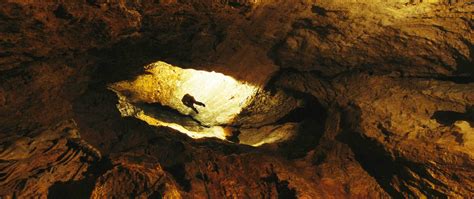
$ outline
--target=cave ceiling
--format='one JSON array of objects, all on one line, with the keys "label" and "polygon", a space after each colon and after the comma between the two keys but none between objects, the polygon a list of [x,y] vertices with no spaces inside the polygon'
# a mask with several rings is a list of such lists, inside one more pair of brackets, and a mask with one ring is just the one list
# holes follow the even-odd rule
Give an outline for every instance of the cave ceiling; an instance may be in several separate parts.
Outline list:
[{"label": "cave ceiling", "polygon": [[170,0],[112,1],[98,0],[50,2],[12,0],[0,2],[0,198],[341,198],[469,198],[474,196],[474,3],[469,0],[225,0]]}]

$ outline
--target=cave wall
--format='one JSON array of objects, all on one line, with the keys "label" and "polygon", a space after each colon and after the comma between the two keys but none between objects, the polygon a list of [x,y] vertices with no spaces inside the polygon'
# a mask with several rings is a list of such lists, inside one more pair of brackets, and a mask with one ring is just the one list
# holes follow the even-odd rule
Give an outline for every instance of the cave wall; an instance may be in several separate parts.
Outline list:
[{"label": "cave wall", "polygon": [[[50,3],[14,1],[2,2],[0,8],[0,127],[2,148],[0,154],[0,196],[32,197],[61,196],[61,190],[67,190],[78,196],[100,197],[110,194],[118,197],[131,194],[138,196],[201,197],[268,198],[371,197],[446,197],[472,197],[474,184],[473,75],[473,21],[474,3],[467,1],[307,1],[301,0],[281,1],[273,0],[251,1],[183,1],[162,0],[158,1],[98,1]],[[131,118],[121,118],[115,107],[117,97],[105,88],[108,83],[131,79],[142,72],[143,65],[162,60],[187,68],[216,71],[255,85],[268,86],[311,95],[327,110],[322,130],[311,130],[305,134],[313,139],[297,139],[292,143],[272,145],[257,149],[211,140],[193,140],[164,128],[154,128]],[[114,179],[132,179],[130,184],[115,184]],[[119,187],[136,186],[127,193]]]}]

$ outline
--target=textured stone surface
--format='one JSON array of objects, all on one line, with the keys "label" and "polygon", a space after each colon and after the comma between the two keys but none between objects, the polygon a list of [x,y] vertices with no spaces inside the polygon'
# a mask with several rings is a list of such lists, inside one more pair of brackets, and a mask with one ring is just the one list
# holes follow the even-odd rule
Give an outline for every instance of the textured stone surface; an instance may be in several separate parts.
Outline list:
[{"label": "textured stone surface", "polygon": [[[80,198],[105,195],[121,197],[136,189],[135,196],[178,196],[185,198],[312,198],[448,197],[467,198],[474,196],[473,123],[474,119],[473,38],[474,3],[467,0],[446,1],[442,0],[419,1],[415,0],[338,0],[334,1],[278,0],[246,1],[234,0],[174,1],[98,1],[53,3],[16,1],[1,2],[0,9],[0,196],[64,198],[68,196]],[[289,95],[297,106],[287,114],[286,109],[272,109],[258,104],[282,105],[257,94],[236,125],[249,130],[230,135],[233,142],[259,140],[251,133],[260,129],[297,129],[297,133],[288,140],[255,148],[214,139],[192,139],[168,128],[151,126],[135,118],[121,116],[116,104],[119,98],[106,86],[116,82],[132,80],[143,73],[143,67],[160,60],[183,68],[218,72],[240,81],[266,89],[271,95]],[[297,128],[287,126],[297,122]]]},{"label": "textured stone surface", "polygon": [[45,198],[48,194],[48,190],[54,183],[70,181],[77,181],[82,179],[89,166],[92,162],[100,160],[101,156],[99,152],[85,142],[81,140],[76,126],[73,121],[69,121],[58,124],[50,129],[39,129],[21,136],[4,138],[1,140],[2,146],[0,153],[0,171],[1,176],[0,183],[0,195],[3,197],[13,197],[26,198],[30,197]]},{"label": "textured stone surface", "polygon": [[141,198],[155,197],[168,198],[181,198],[180,191],[174,181],[168,177],[158,163],[153,164],[153,160],[143,161],[144,157],[137,157],[124,155],[111,162],[116,166],[97,179],[94,189],[91,194],[91,198],[122,198],[126,197]]}]

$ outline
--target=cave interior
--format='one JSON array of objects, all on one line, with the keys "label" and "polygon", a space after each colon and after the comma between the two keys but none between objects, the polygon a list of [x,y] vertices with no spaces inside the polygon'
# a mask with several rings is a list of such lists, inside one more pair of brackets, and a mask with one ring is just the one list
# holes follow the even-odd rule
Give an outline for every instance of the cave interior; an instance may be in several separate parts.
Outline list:
[{"label": "cave interior", "polygon": [[366,198],[474,198],[474,2],[470,0],[158,0],[117,1],[97,0],[52,2],[9,0],[0,3],[0,198]]}]

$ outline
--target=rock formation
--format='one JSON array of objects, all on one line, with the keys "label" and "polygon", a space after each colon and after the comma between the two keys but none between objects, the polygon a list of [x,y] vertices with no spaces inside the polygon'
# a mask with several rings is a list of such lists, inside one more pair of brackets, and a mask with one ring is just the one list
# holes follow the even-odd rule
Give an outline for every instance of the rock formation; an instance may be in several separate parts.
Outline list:
[{"label": "rock formation", "polygon": [[[367,1],[351,0],[172,0],[55,2],[9,0],[0,3],[0,198],[234,198],[445,198],[474,198],[474,2],[467,0],[371,0]],[[181,101],[187,93],[203,104],[194,110]]]}]

